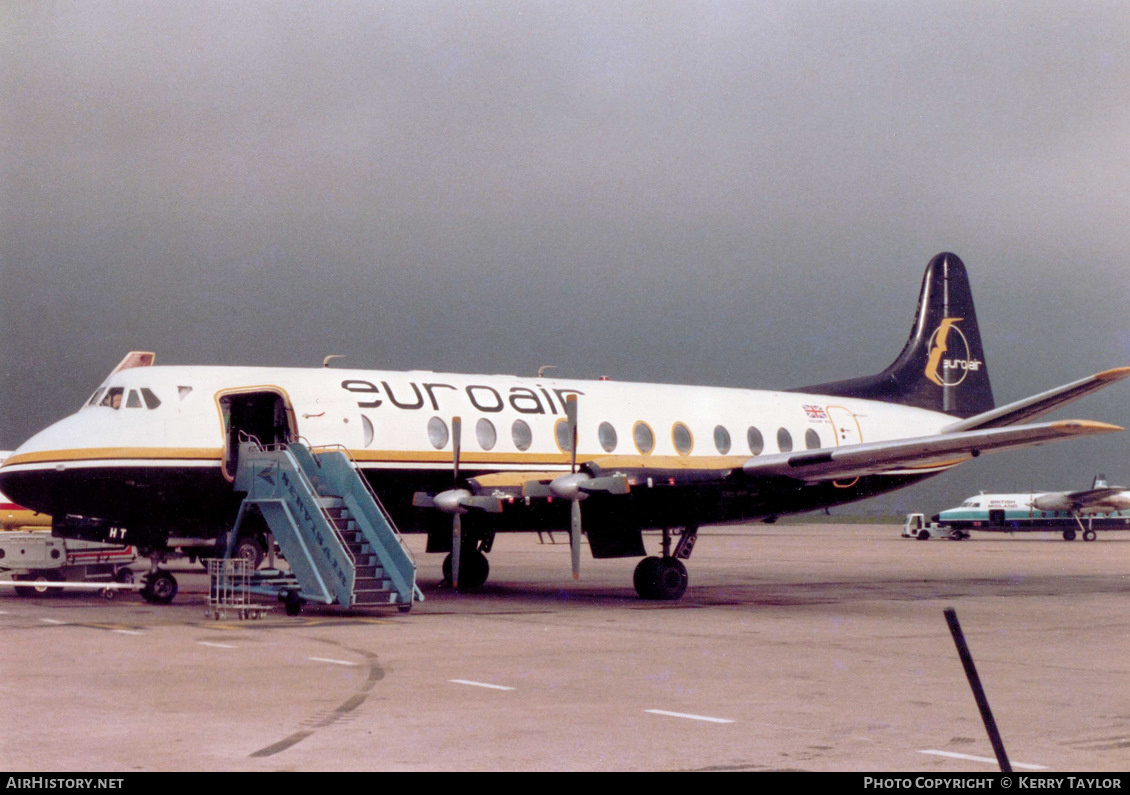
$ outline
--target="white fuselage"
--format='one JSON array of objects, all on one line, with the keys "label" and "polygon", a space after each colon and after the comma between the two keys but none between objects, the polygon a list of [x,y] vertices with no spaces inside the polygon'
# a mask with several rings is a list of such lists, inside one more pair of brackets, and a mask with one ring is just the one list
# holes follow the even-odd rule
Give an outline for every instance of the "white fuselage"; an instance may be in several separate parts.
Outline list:
[{"label": "white fuselage", "polygon": [[[811,449],[934,434],[954,419],[942,413],[876,401],[760,390],[489,375],[318,369],[199,367],[138,367],[113,374],[79,411],[35,435],[15,451],[4,470],[18,472],[67,467],[150,466],[173,465],[220,469],[226,432],[219,399],[224,394],[261,391],[278,392],[293,410],[293,431],[313,445],[343,444],[365,468],[449,470],[452,462],[451,418],[463,418],[462,467],[477,471],[568,468],[568,438],[556,428],[564,420],[566,395],[576,395],[579,408],[577,460],[608,455],[643,455],[700,458],[753,455]],[[121,389],[120,407],[106,405],[105,394]],[[152,409],[143,388],[160,402]]]}]

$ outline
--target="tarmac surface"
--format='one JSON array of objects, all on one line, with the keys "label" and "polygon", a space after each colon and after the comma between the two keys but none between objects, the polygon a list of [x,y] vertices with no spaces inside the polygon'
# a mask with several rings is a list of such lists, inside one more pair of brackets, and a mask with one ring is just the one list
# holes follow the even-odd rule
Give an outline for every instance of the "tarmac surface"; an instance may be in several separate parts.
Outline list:
[{"label": "tarmac surface", "polygon": [[955,607],[1013,766],[1022,771],[1125,771],[1130,741],[1130,534],[1103,534],[1092,544],[1046,535],[977,535],[967,542],[907,540],[892,525],[777,525],[703,530],[689,565],[691,587],[679,603],[641,602],[630,585],[636,560],[583,560],[581,581],[570,578],[567,532],[543,546],[535,535],[500,536],[490,556],[491,579],[477,594],[456,594],[439,586],[441,555],[423,555],[423,537],[410,536],[426,601],[409,612],[310,607],[291,619],[276,605],[261,620],[207,618],[207,574],[186,562],[170,565],[182,588],[172,606],[150,606],[133,593],[106,600],[94,593],[22,598],[0,590],[0,702],[5,710],[0,769],[38,772],[228,770],[578,770],[994,772],[997,764],[942,612]]}]

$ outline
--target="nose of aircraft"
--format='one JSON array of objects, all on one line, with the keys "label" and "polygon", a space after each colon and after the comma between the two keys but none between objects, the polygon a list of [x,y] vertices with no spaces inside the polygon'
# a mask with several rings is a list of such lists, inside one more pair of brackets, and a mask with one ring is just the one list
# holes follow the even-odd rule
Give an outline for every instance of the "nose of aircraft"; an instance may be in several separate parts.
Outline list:
[{"label": "nose of aircraft", "polygon": [[0,468],[0,490],[14,502],[27,508],[44,513],[57,514],[60,510],[57,497],[60,490],[54,482],[66,470],[67,453],[76,447],[75,439],[79,437],[79,415],[71,415],[34,435],[11,453]]}]

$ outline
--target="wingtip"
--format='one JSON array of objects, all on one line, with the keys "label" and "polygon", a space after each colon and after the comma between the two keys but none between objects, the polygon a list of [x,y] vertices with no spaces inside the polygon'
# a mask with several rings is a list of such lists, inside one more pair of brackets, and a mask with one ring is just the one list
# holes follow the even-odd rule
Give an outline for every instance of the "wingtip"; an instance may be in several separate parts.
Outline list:
[{"label": "wingtip", "polygon": [[1068,434],[1096,434],[1103,433],[1120,432],[1126,430],[1123,427],[1103,422],[1088,420],[1063,420],[1051,424],[1055,429]]},{"label": "wingtip", "polygon": [[1103,371],[1093,376],[1097,380],[1111,382],[1130,377],[1130,367],[1119,367]]}]

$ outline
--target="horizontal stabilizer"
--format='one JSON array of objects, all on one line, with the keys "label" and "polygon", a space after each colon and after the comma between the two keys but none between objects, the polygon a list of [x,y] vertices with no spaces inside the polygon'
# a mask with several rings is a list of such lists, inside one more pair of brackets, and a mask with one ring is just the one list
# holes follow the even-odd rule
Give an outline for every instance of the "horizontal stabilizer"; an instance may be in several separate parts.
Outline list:
[{"label": "horizontal stabilizer", "polygon": [[760,456],[749,459],[742,469],[748,476],[765,477],[784,477],[809,482],[846,479],[874,474],[925,474],[932,470],[947,468],[984,453],[1032,446],[1065,439],[1121,431],[1120,427],[1098,422],[1082,420],[1068,420],[1048,423],[1013,426],[1002,429],[989,429],[889,441],[868,443],[795,453]]},{"label": "horizontal stabilizer", "polygon": [[1130,376],[1130,367],[1122,367],[1105,371],[1027,398],[967,418],[944,428],[943,433],[952,433],[980,429],[1003,427],[1038,417],[1075,400]]}]

